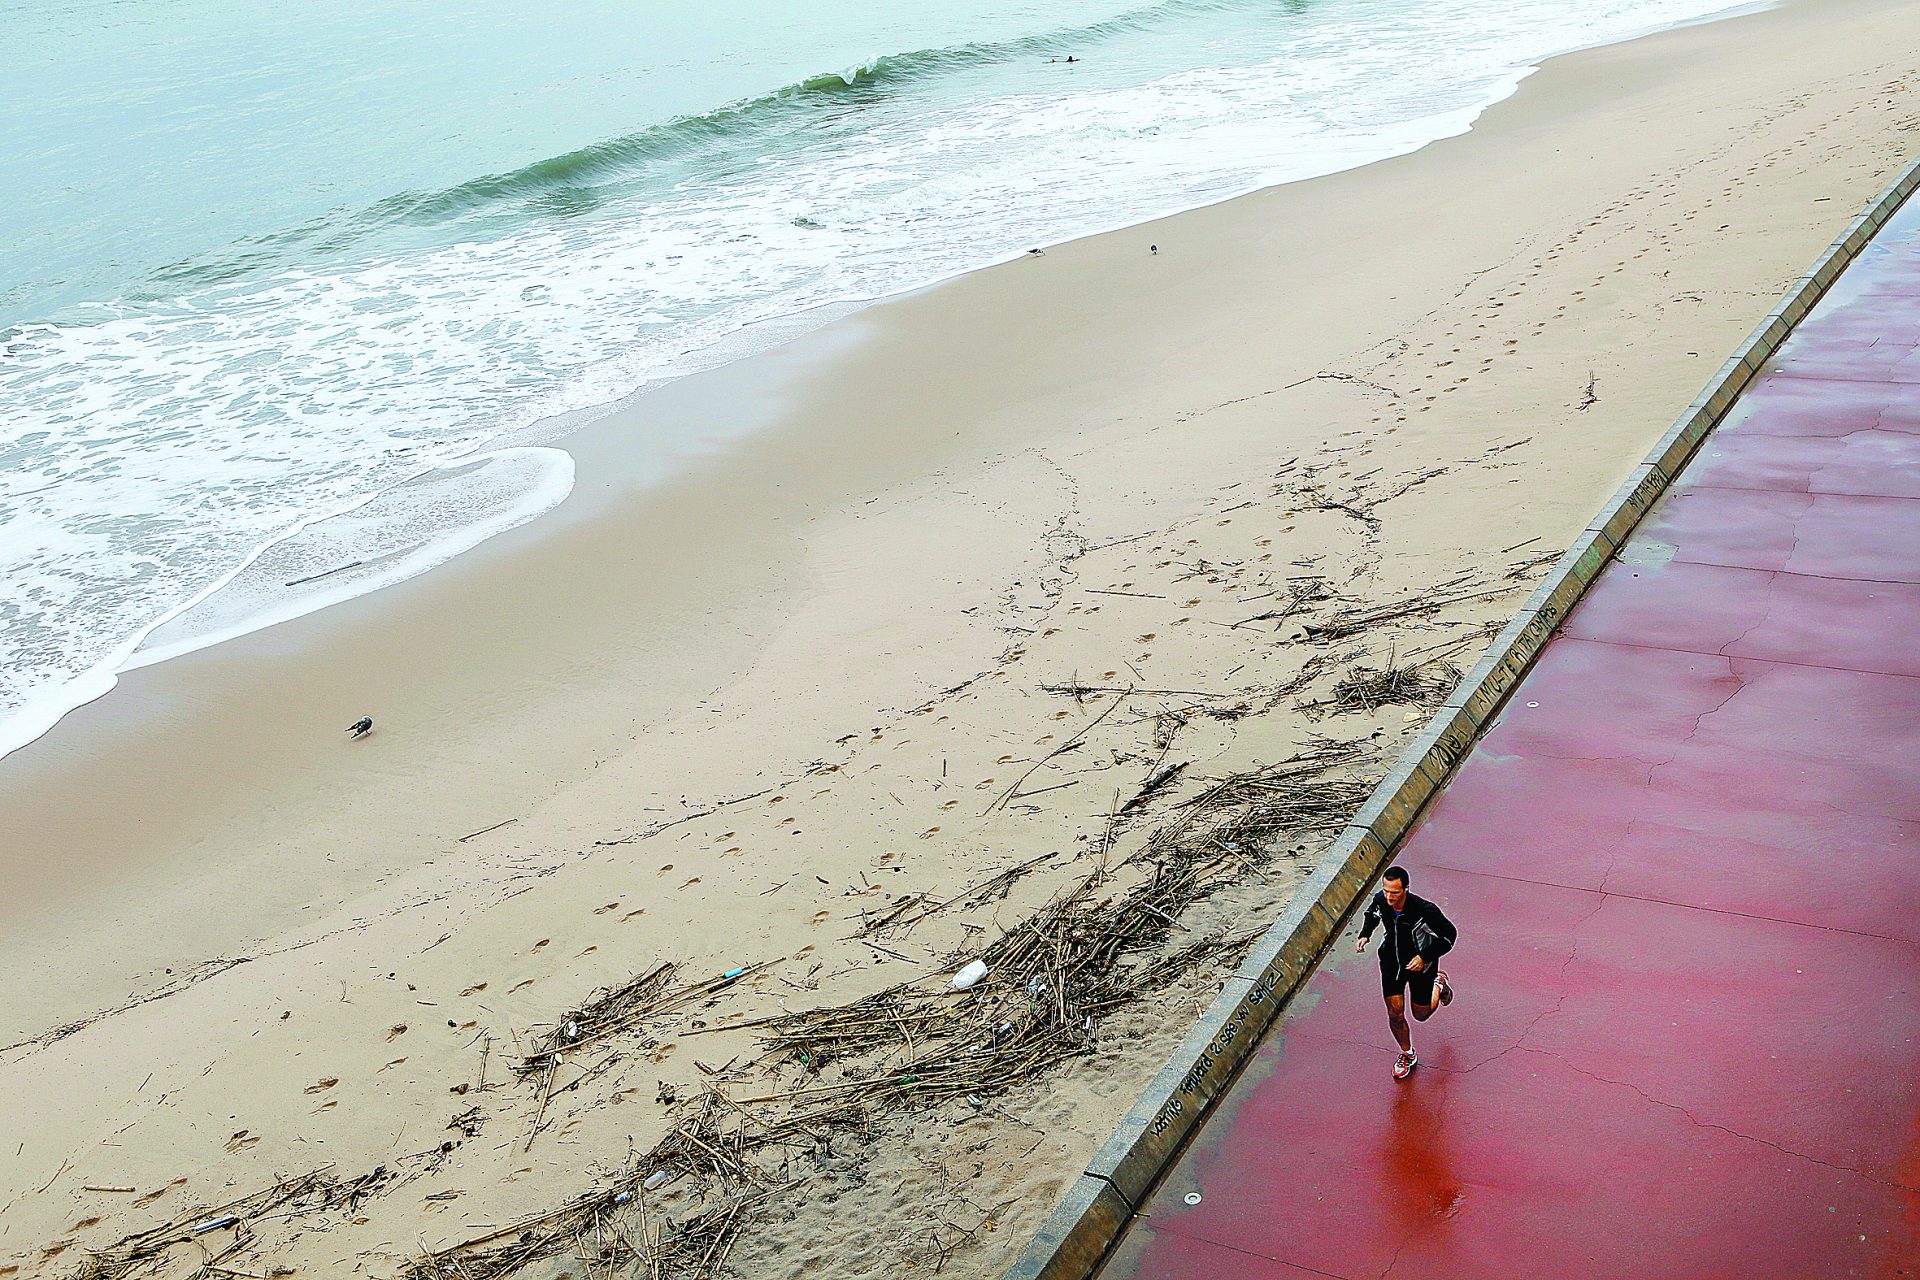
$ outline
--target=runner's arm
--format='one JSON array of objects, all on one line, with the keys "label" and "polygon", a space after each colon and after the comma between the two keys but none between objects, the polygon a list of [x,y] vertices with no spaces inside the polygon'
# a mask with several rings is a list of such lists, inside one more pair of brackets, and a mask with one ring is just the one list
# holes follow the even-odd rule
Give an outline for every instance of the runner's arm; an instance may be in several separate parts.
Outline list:
[{"label": "runner's arm", "polygon": [[1364,950],[1375,928],[1380,922],[1380,904],[1377,896],[1369,902],[1364,914],[1358,938],[1359,949]]},{"label": "runner's arm", "polygon": [[1457,929],[1437,905],[1429,901],[1427,905],[1427,923],[1437,936],[1438,944],[1422,954],[1428,963],[1432,963],[1452,949],[1457,939]]}]

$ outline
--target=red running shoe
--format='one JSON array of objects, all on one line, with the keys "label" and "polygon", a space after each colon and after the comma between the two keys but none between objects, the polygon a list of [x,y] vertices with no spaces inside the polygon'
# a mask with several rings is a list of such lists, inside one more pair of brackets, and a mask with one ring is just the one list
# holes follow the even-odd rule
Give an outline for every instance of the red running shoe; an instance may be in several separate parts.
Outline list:
[{"label": "red running shoe", "polygon": [[1406,1050],[1399,1055],[1393,1072],[1395,1080],[1403,1080],[1410,1076],[1417,1065],[1417,1055],[1411,1050]]}]

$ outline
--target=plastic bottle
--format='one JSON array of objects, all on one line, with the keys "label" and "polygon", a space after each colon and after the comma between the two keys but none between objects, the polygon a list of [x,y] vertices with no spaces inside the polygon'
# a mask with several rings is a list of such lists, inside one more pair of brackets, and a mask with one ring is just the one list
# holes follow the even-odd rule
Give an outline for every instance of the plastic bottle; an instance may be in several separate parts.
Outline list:
[{"label": "plastic bottle", "polygon": [[953,987],[957,990],[966,990],[974,986],[988,975],[988,967],[984,961],[976,959],[959,970],[952,980]]}]

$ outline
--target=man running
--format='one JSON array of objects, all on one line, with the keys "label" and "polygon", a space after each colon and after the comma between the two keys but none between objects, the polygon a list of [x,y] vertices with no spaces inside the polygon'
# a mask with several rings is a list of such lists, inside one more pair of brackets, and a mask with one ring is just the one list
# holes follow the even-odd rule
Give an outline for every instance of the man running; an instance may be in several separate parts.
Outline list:
[{"label": "man running", "polygon": [[1391,1030],[1401,1050],[1394,1072],[1395,1079],[1405,1080],[1418,1065],[1404,1011],[1404,992],[1411,986],[1413,1017],[1424,1022],[1441,1005],[1450,1004],[1454,996],[1445,972],[1436,968],[1438,959],[1452,948],[1458,935],[1454,926],[1434,903],[1408,893],[1409,874],[1397,865],[1384,872],[1381,891],[1375,894],[1364,915],[1356,950],[1364,953],[1376,926],[1385,923],[1388,928],[1379,952],[1383,990]]}]

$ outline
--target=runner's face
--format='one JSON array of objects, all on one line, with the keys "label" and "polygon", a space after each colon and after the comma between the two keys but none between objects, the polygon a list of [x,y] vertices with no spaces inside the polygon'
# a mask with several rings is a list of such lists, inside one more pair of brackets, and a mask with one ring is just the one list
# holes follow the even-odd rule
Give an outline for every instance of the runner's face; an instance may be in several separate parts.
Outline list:
[{"label": "runner's face", "polygon": [[1383,883],[1383,892],[1389,906],[1397,912],[1403,909],[1407,894],[1407,886],[1405,882],[1394,880],[1388,880]]}]

